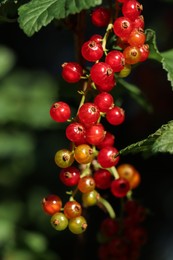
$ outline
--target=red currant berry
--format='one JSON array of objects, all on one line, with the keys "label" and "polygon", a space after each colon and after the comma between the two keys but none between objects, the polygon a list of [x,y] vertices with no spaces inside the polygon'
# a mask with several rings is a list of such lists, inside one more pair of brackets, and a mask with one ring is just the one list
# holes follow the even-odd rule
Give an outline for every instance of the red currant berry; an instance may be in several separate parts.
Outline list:
[{"label": "red currant berry", "polygon": [[96,86],[97,90],[101,92],[109,92],[110,91],[115,87],[116,83],[114,76],[112,79],[111,79],[107,82],[100,84],[102,85],[97,85],[96,83]]},{"label": "red currant berry", "polygon": [[60,102],[56,102],[51,106],[50,111],[50,115],[53,120],[57,122],[63,122],[67,121],[70,117],[71,113],[71,110],[68,104],[64,102],[58,101]]},{"label": "red currant berry", "polygon": [[65,229],[66,229],[66,228],[68,225],[68,220],[64,214],[60,212],[56,213],[51,217],[51,224],[53,227],[54,228],[59,231],[61,231]]},{"label": "red currant berry", "polygon": [[100,189],[108,189],[110,187],[112,180],[112,176],[110,172],[111,171],[109,171],[105,169],[99,169],[95,171],[93,175],[93,177],[95,181],[96,187]]},{"label": "red currant berry", "polygon": [[83,58],[87,60],[88,61],[92,62],[96,62],[97,60],[101,59],[101,58],[103,55],[103,49],[101,44],[96,42],[97,41],[91,40],[90,40],[86,42],[82,45],[81,51]]},{"label": "red currant berry", "polygon": [[62,64],[62,77],[65,78],[63,79],[69,83],[75,83],[79,81],[83,73],[83,70],[79,63],[73,62],[66,62]]},{"label": "red currant berry", "polygon": [[80,164],[85,164],[89,163],[93,160],[94,156],[93,150],[89,145],[85,144],[80,144],[82,145],[79,145],[75,148],[74,153],[74,157],[76,161]]},{"label": "red currant berry", "polygon": [[105,59],[105,62],[109,64],[113,70],[114,72],[118,72],[122,70],[124,67],[125,63],[125,59],[123,53],[117,50],[113,50],[111,51],[107,54],[107,55]]},{"label": "red currant berry", "polygon": [[62,201],[59,196],[52,194],[50,195],[46,196],[48,197],[43,198],[42,203],[42,205],[44,212],[50,215],[56,214],[55,213],[60,211],[62,206]]},{"label": "red currant berry", "polygon": [[109,168],[113,166],[117,165],[118,161],[119,163],[119,159],[118,150],[114,147],[105,147],[101,149],[98,154],[97,158],[98,162],[101,166],[101,167],[105,168]]},{"label": "red currant berry", "polygon": [[64,169],[61,169],[59,176],[59,177],[63,184],[65,184],[67,186],[73,186],[77,185],[80,179],[80,172],[76,167],[72,166],[68,167]]},{"label": "red currant berry", "polygon": [[90,41],[94,41],[98,43],[101,43],[103,39],[103,37],[102,36],[98,34],[95,34],[91,36]]},{"label": "red currant berry", "polygon": [[148,57],[150,53],[149,49],[149,45],[147,44],[142,45],[139,49],[141,54],[140,61],[141,62],[142,62],[148,59]]},{"label": "red currant berry", "polygon": [[82,123],[87,126],[94,124],[97,122],[100,116],[100,112],[98,108],[94,103],[91,103],[87,102],[89,103],[84,103],[80,108],[78,112],[78,117],[81,123]]},{"label": "red currant berry", "polygon": [[123,178],[117,178],[119,179],[114,179],[116,180],[112,181],[110,189],[111,189],[111,193],[116,197],[120,198],[126,196],[129,190],[130,190],[130,186],[128,180],[127,180]]},{"label": "red currant berry", "polygon": [[70,231],[75,234],[80,234],[84,232],[87,228],[87,223],[86,219],[82,216],[78,216],[80,217],[76,217],[69,220],[69,222],[68,226]]},{"label": "red currant berry", "polygon": [[90,71],[91,77],[91,78],[95,84],[101,87],[107,85],[111,84],[111,87],[114,78],[114,74],[113,70],[110,65],[104,62],[100,62],[96,63],[92,66]]},{"label": "red currant berry", "polygon": [[109,123],[113,125],[119,125],[123,123],[125,119],[125,113],[123,109],[117,106],[114,106],[113,108],[106,113],[106,118]]},{"label": "red currant berry", "polygon": [[131,64],[135,64],[139,62],[141,58],[141,53],[139,48],[135,46],[129,46],[125,48],[123,52],[125,59],[126,63]]},{"label": "red currant berry", "polygon": [[105,135],[105,131],[103,125],[99,123],[98,123],[96,124],[95,124],[91,126],[86,129],[86,140],[89,144],[96,145],[98,144],[104,139]]},{"label": "red currant berry", "polygon": [[122,16],[120,17],[118,17],[115,21],[113,25],[113,30],[115,34],[116,35],[124,40],[127,40],[133,28],[132,21],[126,17]]},{"label": "red currant berry", "polygon": [[107,237],[111,237],[115,235],[116,235],[119,230],[119,224],[117,220],[113,219],[108,217],[109,218],[105,218],[102,222],[101,225],[100,230],[103,235]]},{"label": "red currant berry", "polygon": [[128,39],[128,43],[132,46],[140,47],[141,46],[145,43],[146,37],[146,36],[143,29],[141,28],[134,28],[130,34],[129,38]]},{"label": "red currant berry", "polygon": [[99,93],[94,99],[94,103],[96,104],[100,111],[104,113],[105,112],[106,112],[112,108],[114,104],[114,100],[112,95],[107,92],[101,92],[103,93]]},{"label": "red currant berry", "polygon": [[132,68],[130,64],[125,64],[124,68],[119,72],[119,76],[120,78],[124,78],[128,76],[131,72],[131,70]]},{"label": "red currant berry", "polygon": [[91,191],[87,193],[83,193],[82,196],[82,202],[84,207],[88,207],[96,205],[96,204],[98,201],[100,197],[99,193],[95,190]]},{"label": "red currant berry", "polygon": [[58,151],[57,151],[55,155],[55,163],[56,163],[58,167],[62,168],[66,168],[70,166],[71,166],[74,161],[74,157],[72,152],[67,149],[62,149]]},{"label": "red currant berry", "polygon": [[124,16],[129,18],[132,22],[133,21],[139,16],[140,16],[141,13],[143,9],[143,7],[138,1],[134,0],[127,0],[129,1],[125,1],[123,4],[122,8],[122,12]]},{"label": "red currant berry", "polygon": [[82,209],[81,204],[76,201],[68,201],[64,206],[64,213],[67,218],[70,219],[80,216],[82,213]]},{"label": "red currant berry", "polygon": [[81,124],[76,122],[69,124],[66,129],[66,137],[71,141],[77,144],[80,144],[85,143],[85,139],[86,133],[85,127]]},{"label": "red currant berry", "polygon": [[109,132],[106,132],[104,139],[97,145],[98,150],[99,149],[101,149],[107,146],[113,146],[114,145],[115,137],[114,135]]},{"label": "red currant berry", "polygon": [[93,191],[95,188],[95,179],[94,181],[93,177],[89,176],[84,176],[86,177],[82,177],[79,181],[78,185],[78,189],[83,193],[87,193]]},{"label": "red currant berry", "polygon": [[91,20],[94,25],[98,27],[104,27],[108,25],[110,18],[110,12],[107,8],[101,7],[96,8],[92,13],[91,16]]},{"label": "red currant berry", "polygon": [[133,24],[133,28],[140,28],[144,29],[145,24],[144,23],[144,19],[143,15],[138,16],[134,21]]}]

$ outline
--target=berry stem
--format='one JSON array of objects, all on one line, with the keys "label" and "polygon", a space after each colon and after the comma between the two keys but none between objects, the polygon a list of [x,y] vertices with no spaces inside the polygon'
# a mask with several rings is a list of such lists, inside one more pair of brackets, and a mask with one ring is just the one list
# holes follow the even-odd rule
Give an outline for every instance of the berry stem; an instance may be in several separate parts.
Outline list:
[{"label": "berry stem", "polygon": [[112,174],[116,180],[117,178],[118,180],[119,176],[118,172],[116,168],[117,167],[112,166],[114,167],[112,167],[109,169]]},{"label": "berry stem", "polygon": [[100,196],[98,202],[102,204],[108,213],[110,217],[110,218],[115,219],[116,217],[115,211],[114,210],[110,203],[105,199],[104,198]]}]

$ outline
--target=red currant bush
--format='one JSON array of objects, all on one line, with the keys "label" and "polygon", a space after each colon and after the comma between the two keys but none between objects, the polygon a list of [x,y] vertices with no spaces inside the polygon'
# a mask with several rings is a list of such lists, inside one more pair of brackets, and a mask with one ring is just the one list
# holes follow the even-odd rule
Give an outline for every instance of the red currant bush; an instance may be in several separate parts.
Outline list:
[{"label": "red currant bush", "polygon": [[52,194],[50,195],[46,196],[48,197],[43,198],[42,203],[42,205],[44,212],[50,215],[56,214],[55,213],[60,211],[62,206],[62,201],[59,196]]},{"label": "red currant bush", "polygon": [[71,110],[68,104],[64,102],[60,101],[59,102],[55,102],[51,107],[50,110],[50,114],[51,118],[57,122],[65,122],[70,118],[71,114]]}]

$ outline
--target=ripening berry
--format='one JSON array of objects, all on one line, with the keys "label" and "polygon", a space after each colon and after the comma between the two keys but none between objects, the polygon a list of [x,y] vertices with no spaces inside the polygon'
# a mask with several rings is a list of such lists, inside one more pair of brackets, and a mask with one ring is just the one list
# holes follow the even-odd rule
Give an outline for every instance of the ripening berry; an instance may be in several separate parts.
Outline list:
[{"label": "ripening berry", "polygon": [[135,64],[139,62],[141,57],[140,49],[138,47],[134,46],[129,46],[125,48],[123,52],[125,58],[125,62],[129,64]]},{"label": "ripening berry", "polygon": [[50,111],[50,115],[53,120],[57,122],[65,122],[70,118],[71,114],[71,110],[68,104],[64,102],[58,101],[60,102],[56,102],[51,106]]},{"label": "ripening berry", "polygon": [[62,168],[66,168],[70,166],[71,166],[74,161],[74,157],[73,154],[70,150],[66,149],[62,149],[58,151],[57,151],[54,158],[55,159],[55,163],[56,163],[58,167]]},{"label": "ripening berry", "polygon": [[89,163],[93,160],[94,156],[94,153],[92,147],[87,144],[83,144],[79,145],[75,148],[74,153],[74,157],[76,161],[80,164],[85,164]]},{"label": "ripening berry", "polygon": [[50,195],[46,196],[48,197],[43,198],[42,203],[42,207],[45,213],[49,214],[50,215],[56,214],[55,213],[60,211],[62,206],[62,201],[59,196],[52,194]]},{"label": "ripening berry", "polygon": [[144,45],[146,38],[146,36],[143,29],[141,28],[134,28],[131,32],[128,39],[128,43],[132,46],[140,47],[140,46]]},{"label": "ripening berry", "polygon": [[85,193],[82,194],[82,203],[84,207],[88,207],[96,205],[96,204],[98,201],[100,197],[100,194],[95,190]]},{"label": "ripening berry", "polygon": [[91,20],[94,25],[98,27],[103,27],[107,26],[110,20],[110,13],[109,9],[108,9],[104,7],[100,7],[96,8],[92,13],[91,16]]},{"label": "ripening berry", "polygon": [[62,76],[66,82],[67,81],[69,83],[75,83],[79,81],[83,73],[83,70],[80,64],[76,62],[66,62],[62,64]]},{"label": "ripening berry", "polygon": [[69,222],[68,227],[71,232],[75,234],[80,234],[84,232],[87,228],[87,223],[86,219],[82,216],[78,216],[80,217],[76,217],[69,220]]},{"label": "ripening berry", "polygon": [[147,44],[143,44],[145,45],[140,46],[139,50],[140,50],[141,57],[140,58],[140,62],[142,62],[148,59],[148,57],[150,53],[149,49],[149,45]]},{"label": "ripening berry", "polygon": [[81,204],[76,201],[67,201],[64,206],[64,213],[67,218],[70,219],[77,217],[79,217],[82,213],[82,209]]},{"label": "ripening berry", "polygon": [[64,213],[59,212],[57,213],[56,213],[52,216],[50,221],[53,228],[57,230],[57,231],[61,231],[67,228],[68,224],[68,220],[64,214]]},{"label": "ripening berry", "polygon": [[132,67],[131,66],[131,65],[127,63],[128,64],[125,64],[124,68],[119,72],[119,76],[120,78],[124,78],[128,76],[131,72]]},{"label": "ripening berry", "polygon": [[87,193],[93,191],[95,188],[95,181],[93,177],[89,176],[84,176],[86,177],[82,177],[79,182],[78,185],[78,189],[83,193]]}]

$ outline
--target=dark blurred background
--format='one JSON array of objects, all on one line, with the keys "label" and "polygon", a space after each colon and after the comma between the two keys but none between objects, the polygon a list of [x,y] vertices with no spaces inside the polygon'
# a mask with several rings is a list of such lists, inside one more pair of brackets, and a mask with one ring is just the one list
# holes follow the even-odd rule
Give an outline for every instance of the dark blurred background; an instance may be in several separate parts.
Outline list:
[{"label": "dark blurred background", "polygon": [[[71,258],[75,260],[96,259],[97,242],[96,235],[100,222],[104,215],[99,209],[94,207],[89,210],[88,218],[89,224],[88,230],[85,235],[79,238],[71,234],[68,230],[59,233],[52,229],[50,225],[49,217],[44,214],[41,207],[41,199],[49,193],[55,193],[60,195],[65,202],[65,189],[60,183],[58,176],[59,170],[55,165],[53,158],[56,151],[68,145],[64,135],[65,124],[61,125],[52,122],[49,115],[50,106],[54,101],[63,100],[70,104],[75,113],[78,96],[76,99],[76,86],[67,84],[62,80],[60,75],[61,65],[64,61],[70,61],[75,59],[72,32],[58,27],[53,23],[42,29],[29,39],[16,23],[0,23],[0,29],[1,33],[0,42],[0,173],[0,259],[5,260],[62,260]],[[148,241],[141,253],[141,260],[173,260],[173,254],[173,162],[173,157],[168,154],[159,154],[145,158],[139,154],[122,156],[121,162],[128,162],[135,165],[141,174],[142,183],[134,192],[134,197],[138,198],[144,206],[148,208],[150,213],[146,222],[148,233]],[[136,68],[128,79],[132,83],[136,84],[143,92],[153,108],[153,112],[149,113],[127,96],[125,97],[126,121],[122,126],[109,129],[116,135],[116,146],[120,149],[132,143],[143,139],[173,118],[173,99],[172,88],[167,78],[166,72],[162,70],[162,65],[154,60],[149,60]],[[156,38],[159,51],[164,51],[173,48],[173,1],[146,1],[142,0],[145,28],[152,28],[156,33]],[[98,29],[87,24],[87,34],[91,35]]]}]

